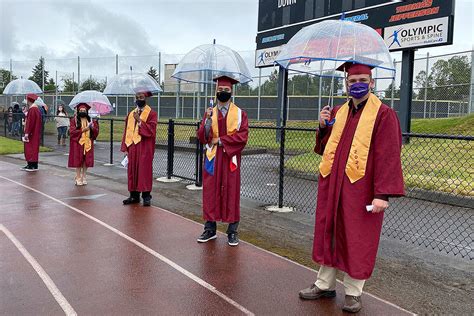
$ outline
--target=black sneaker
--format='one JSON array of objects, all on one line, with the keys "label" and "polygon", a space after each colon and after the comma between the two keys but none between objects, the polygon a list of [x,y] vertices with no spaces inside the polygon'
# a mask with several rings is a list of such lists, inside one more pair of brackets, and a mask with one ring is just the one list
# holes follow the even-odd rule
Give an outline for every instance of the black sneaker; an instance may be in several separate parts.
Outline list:
[{"label": "black sneaker", "polygon": [[28,168],[29,170],[30,166],[28,165],[26,166],[21,168],[20,170],[25,171],[27,171]]},{"label": "black sneaker", "polygon": [[228,244],[231,246],[237,246],[239,243],[238,234],[236,233],[229,233],[228,236]]},{"label": "black sneaker", "polygon": [[206,242],[217,238],[216,232],[215,231],[205,230],[201,236],[199,236],[198,240],[197,238],[197,242],[201,243],[205,243]]},{"label": "black sneaker", "polygon": [[23,169],[28,172],[33,172],[38,171],[38,169],[32,166],[28,166]]},{"label": "black sneaker", "polygon": [[136,204],[140,202],[140,199],[130,197],[128,198],[124,200],[123,199],[123,204],[126,205],[132,204]]},{"label": "black sneaker", "polygon": [[151,195],[150,197],[144,198],[143,199],[143,206],[151,206]]}]

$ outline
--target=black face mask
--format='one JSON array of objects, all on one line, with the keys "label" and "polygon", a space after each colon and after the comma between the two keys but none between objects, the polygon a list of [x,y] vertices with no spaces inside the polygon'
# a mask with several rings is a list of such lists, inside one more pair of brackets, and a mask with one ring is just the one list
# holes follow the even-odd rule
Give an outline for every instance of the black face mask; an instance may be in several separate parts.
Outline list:
[{"label": "black face mask", "polygon": [[145,106],[146,105],[146,101],[144,100],[136,100],[135,102],[138,107],[141,108]]},{"label": "black face mask", "polygon": [[216,97],[217,95],[217,99],[221,102],[227,102],[231,97],[231,92],[223,91],[219,91],[221,92],[217,92]]},{"label": "black face mask", "polygon": [[82,118],[87,117],[87,113],[85,112],[80,112],[79,111],[78,116]]}]

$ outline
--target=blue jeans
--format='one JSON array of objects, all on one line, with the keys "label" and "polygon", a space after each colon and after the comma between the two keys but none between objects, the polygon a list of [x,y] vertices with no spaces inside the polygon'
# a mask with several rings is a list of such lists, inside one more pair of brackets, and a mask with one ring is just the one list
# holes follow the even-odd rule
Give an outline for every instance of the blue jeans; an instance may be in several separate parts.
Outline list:
[{"label": "blue jeans", "polygon": [[58,132],[58,140],[60,140],[62,138],[66,139],[67,133],[67,126],[62,126],[57,128]]},{"label": "blue jeans", "polygon": [[12,127],[12,134],[15,135],[19,135],[20,133],[20,122],[13,122]]}]

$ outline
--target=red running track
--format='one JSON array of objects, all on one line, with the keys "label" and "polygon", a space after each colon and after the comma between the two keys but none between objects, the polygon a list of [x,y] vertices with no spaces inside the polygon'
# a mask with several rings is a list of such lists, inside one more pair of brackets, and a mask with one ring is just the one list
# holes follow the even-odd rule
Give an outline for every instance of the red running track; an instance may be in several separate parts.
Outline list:
[{"label": "red running track", "polygon": [[[43,170],[33,173],[19,171],[17,165],[0,161],[0,315],[61,314],[99,314],[236,315],[242,314],[269,315],[341,315],[344,296],[342,284],[338,284],[336,299],[325,299],[314,301],[303,301],[298,298],[298,291],[315,281],[316,273],[312,270],[244,242],[237,247],[228,247],[226,235],[220,234],[217,240],[199,245],[195,239],[202,231],[202,225],[157,207],[123,206],[121,202],[124,196],[90,185],[75,188],[70,179],[50,171]],[[411,313],[364,292],[362,300],[364,307],[359,315],[403,315]]]}]

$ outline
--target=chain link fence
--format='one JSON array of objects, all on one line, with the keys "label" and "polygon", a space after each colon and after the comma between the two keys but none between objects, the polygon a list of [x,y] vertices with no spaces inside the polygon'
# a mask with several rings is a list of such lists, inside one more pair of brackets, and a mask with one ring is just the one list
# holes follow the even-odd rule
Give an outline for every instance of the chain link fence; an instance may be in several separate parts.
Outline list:
[{"label": "chain link fence", "polygon": [[[182,82],[170,78],[173,69],[185,54],[158,53],[156,55],[132,56],[84,57],[58,59],[43,59],[44,70],[37,81],[45,92],[44,100],[55,109],[57,99],[70,100],[78,91],[90,89],[103,90],[108,81],[117,73],[130,72],[147,72],[154,76],[164,89],[164,93],[151,99],[151,105],[157,110],[160,117],[198,119],[206,106],[209,96],[213,94],[214,87]],[[437,118],[461,116],[474,112],[474,79],[472,59],[474,51],[465,51],[441,56],[417,55],[414,64],[412,118]],[[264,120],[275,119],[275,114],[277,101],[278,67],[258,69],[254,68],[255,51],[239,51],[252,73],[253,82],[237,85],[234,90],[235,101],[249,113],[249,118],[255,120]],[[318,109],[329,102],[329,96],[344,99],[344,81],[336,80],[332,90],[330,85],[331,78],[321,79],[312,76],[290,73],[288,84],[288,115],[291,120],[317,119]],[[15,61],[0,61],[0,91],[13,78],[29,78],[33,73],[33,69],[38,66],[39,60]],[[396,76],[394,80],[377,80],[374,92],[387,104],[397,110],[399,106],[401,62],[395,60]],[[133,105],[133,99],[126,96],[110,98],[115,108],[115,115],[124,116]],[[5,110],[14,101],[22,101],[23,96],[11,97],[0,95],[0,111]]]},{"label": "chain link fence", "polygon": [[[280,115],[277,105],[277,70],[273,68],[253,70],[254,51],[240,52],[254,73],[254,81],[247,85],[238,85],[234,92],[234,101],[248,113],[251,123],[249,141],[242,160],[242,196],[259,201],[264,205],[275,204],[294,207],[295,211],[313,215],[315,211],[319,156],[313,153],[315,127],[320,107],[330,102],[327,82],[304,75],[290,74],[288,84],[287,128],[278,128],[271,121]],[[383,233],[388,236],[473,260],[474,148],[472,128],[451,129],[449,120],[440,120],[444,132],[431,131],[425,127],[426,120],[417,120],[411,125],[414,133],[404,135],[411,140],[403,147],[402,156],[407,196],[399,199],[393,199],[385,220]],[[100,90],[114,74],[128,71],[149,72],[155,69],[157,78],[165,88],[165,92],[148,100],[151,106],[158,111],[160,119],[158,123],[154,172],[157,177],[175,177],[199,186],[202,182],[202,148],[195,136],[197,124],[214,88],[169,81],[165,77],[184,55],[160,53],[148,56],[118,56],[95,58],[45,59],[45,88],[53,78],[53,90],[47,89],[43,98],[52,108],[50,115],[54,113],[58,98],[68,104],[77,91],[96,87]],[[472,59],[473,51],[438,56],[416,56],[412,118],[428,119],[461,116],[474,112]],[[103,149],[97,158],[105,162],[119,163],[121,159],[120,146],[124,123],[123,118],[133,106],[133,96],[117,96],[110,99],[114,106],[115,117],[100,118],[101,134],[99,141]],[[21,140],[22,126],[6,109],[13,102],[21,103],[23,96],[0,96],[0,134]],[[4,87],[12,76],[28,78],[38,60],[0,62],[0,88]],[[395,62],[398,74],[394,81],[377,82],[375,92],[384,102],[396,110],[399,106],[400,62]],[[333,104],[339,104],[345,101],[343,82],[335,82]],[[45,127],[45,135],[55,134],[54,121],[49,117]],[[162,118],[174,118],[168,121]]]}]

